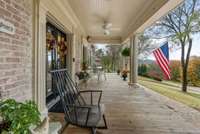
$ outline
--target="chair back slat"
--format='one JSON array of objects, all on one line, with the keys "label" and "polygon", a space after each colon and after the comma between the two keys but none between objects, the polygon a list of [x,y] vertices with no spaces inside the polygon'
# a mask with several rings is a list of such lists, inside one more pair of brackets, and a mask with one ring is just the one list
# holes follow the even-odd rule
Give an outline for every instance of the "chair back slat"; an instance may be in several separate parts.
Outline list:
[{"label": "chair back slat", "polygon": [[67,87],[65,88],[68,88],[70,93],[73,94],[70,96],[74,97],[71,99],[73,99],[73,103],[75,103],[76,98],[78,95],[77,96],[78,92],[77,89],[75,87],[72,83],[72,82],[69,77],[69,74],[66,72],[64,72],[65,81],[67,84],[66,85]]},{"label": "chair back slat", "polygon": [[[74,94],[78,94],[79,90],[78,92],[78,87],[77,86],[71,78],[68,72],[67,71],[65,72],[67,81],[69,81],[69,85],[71,88],[69,89],[73,89]],[[81,102],[84,102],[84,99],[82,98],[76,98],[77,101],[79,105],[82,105],[86,103],[81,104]],[[82,97],[78,95],[78,96],[75,97]]]},{"label": "chair back slat", "polygon": [[62,90],[63,88],[65,93],[63,94],[66,95],[67,95],[68,101],[69,99],[68,104],[74,104],[75,100],[75,97],[73,96],[77,95],[73,92],[72,86],[71,88],[69,85],[70,82],[67,80],[66,79],[65,73],[64,72],[60,72],[62,73],[59,73],[62,86]]},{"label": "chair back slat", "polygon": [[[61,87],[61,86],[58,75],[55,71],[55,73],[52,73],[52,77],[53,77],[55,81],[56,87],[58,90],[57,90],[61,99],[62,104],[66,103],[67,102],[66,99],[68,98],[64,97],[64,93],[62,88]],[[67,107],[63,105],[64,113],[65,111],[66,119],[69,121],[71,121],[70,116],[69,110],[68,107]]]},{"label": "chair back slat", "polygon": [[84,98],[80,96],[79,93],[78,89],[76,85],[73,81],[68,72],[67,69],[62,69],[58,70],[54,70],[50,72],[52,75],[55,85],[56,85],[54,91],[55,89],[58,93],[61,99],[63,106],[64,111],[66,116],[67,121],[73,122],[75,120],[77,123],[77,114],[78,114],[75,108],[71,107],[68,106],[71,105],[75,105],[75,104],[80,106],[84,104],[85,104]]}]

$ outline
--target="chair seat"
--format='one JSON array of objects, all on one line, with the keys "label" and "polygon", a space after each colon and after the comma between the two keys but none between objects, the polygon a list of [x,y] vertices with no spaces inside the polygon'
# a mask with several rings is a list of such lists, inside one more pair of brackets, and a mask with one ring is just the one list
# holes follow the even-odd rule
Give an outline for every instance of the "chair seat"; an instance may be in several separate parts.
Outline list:
[{"label": "chair seat", "polygon": [[86,126],[86,122],[88,111],[87,109],[79,109],[77,112],[77,121],[75,117],[76,116],[72,116],[76,113],[74,112],[69,113],[72,115],[71,122],[73,124],[79,125],[79,126],[83,127],[87,126],[85,127],[96,127],[101,119],[102,115],[104,112],[105,108],[103,104],[99,106],[92,106],[90,105],[87,107],[91,107],[91,109],[88,120],[87,124]]}]

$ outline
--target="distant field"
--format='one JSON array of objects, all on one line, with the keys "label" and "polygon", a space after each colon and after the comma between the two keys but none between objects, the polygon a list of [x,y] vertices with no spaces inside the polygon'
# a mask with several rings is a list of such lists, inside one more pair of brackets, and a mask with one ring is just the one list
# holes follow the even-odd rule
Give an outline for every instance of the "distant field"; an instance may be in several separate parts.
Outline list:
[{"label": "distant field", "polygon": [[190,91],[187,93],[183,93],[178,85],[177,86],[169,83],[161,82],[150,79],[149,78],[139,77],[139,83],[144,86],[152,90],[168,97],[175,100],[185,104],[196,109],[200,110],[200,95],[199,93],[195,93]]}]

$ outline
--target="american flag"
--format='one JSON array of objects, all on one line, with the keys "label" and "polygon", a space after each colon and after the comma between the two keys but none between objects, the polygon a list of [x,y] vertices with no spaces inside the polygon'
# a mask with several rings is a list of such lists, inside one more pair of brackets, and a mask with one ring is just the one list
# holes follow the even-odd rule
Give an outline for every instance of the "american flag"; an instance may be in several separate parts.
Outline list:
[{"label": "american flag", "polygon": [[166,79],[170,79],[170,73],[169,58],[169,51],[168,42],[167,42],[159,48],[153,51],[153,53],[155,57],[158,64],[166,77]]}]

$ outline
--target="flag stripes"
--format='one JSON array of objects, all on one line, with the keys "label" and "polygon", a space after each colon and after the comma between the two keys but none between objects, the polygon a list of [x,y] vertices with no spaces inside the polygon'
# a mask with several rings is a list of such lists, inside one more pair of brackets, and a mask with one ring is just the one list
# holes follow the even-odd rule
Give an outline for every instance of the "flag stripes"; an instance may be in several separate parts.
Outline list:
[{"label": "flag stripes", "polygon": [[[158,64],[162,70],[166,77],[166,79],[170,79],[170,71],[169,60],[167,56],[168,56],[168,50],[167,52],[162,50],[162,48],[159,48],[155,50],[154,49],[153,53],[155,57]],[[166,44],[167,46],[168,49],[168,44]]]}]

